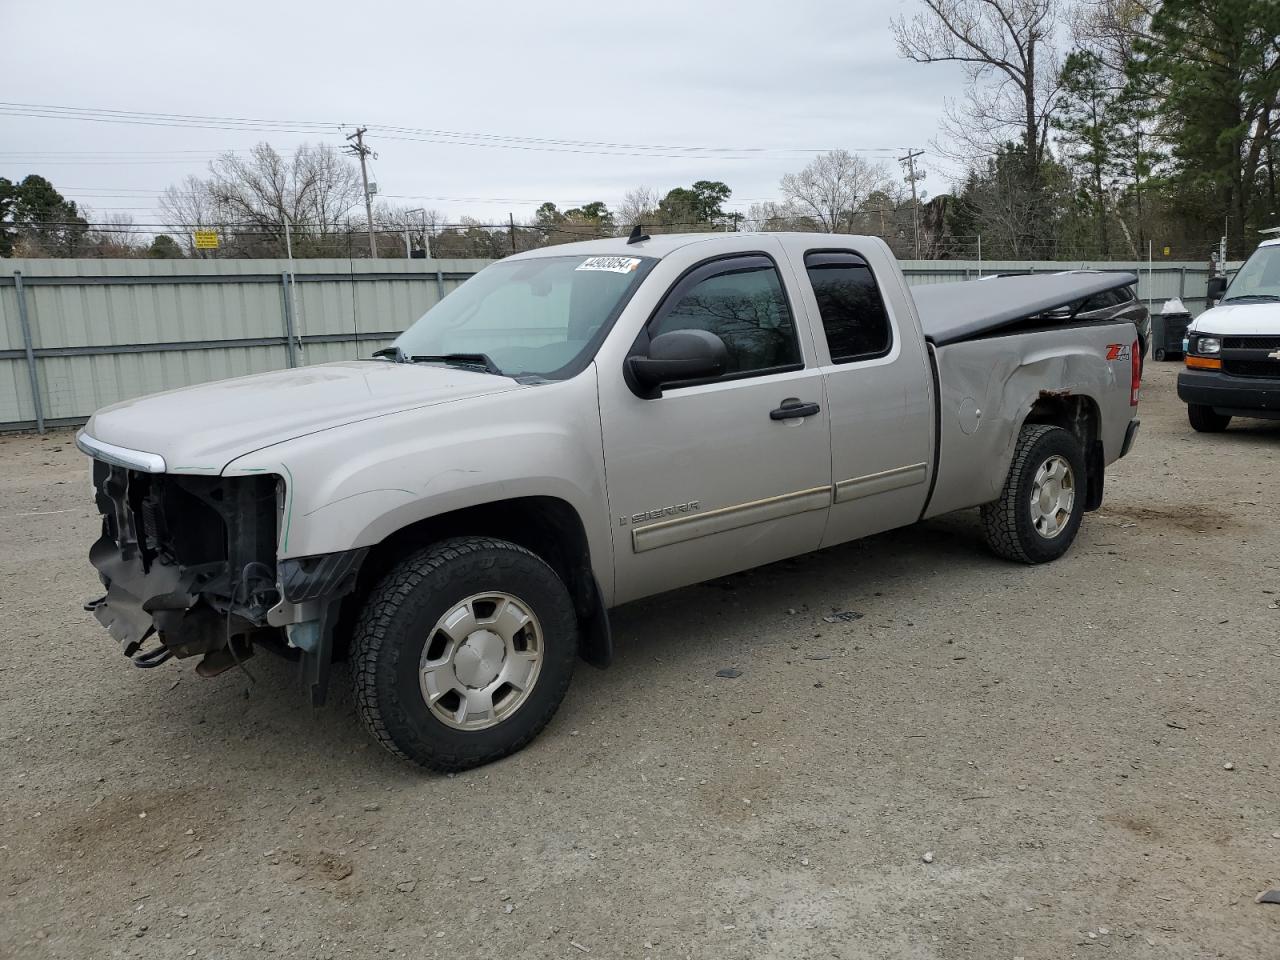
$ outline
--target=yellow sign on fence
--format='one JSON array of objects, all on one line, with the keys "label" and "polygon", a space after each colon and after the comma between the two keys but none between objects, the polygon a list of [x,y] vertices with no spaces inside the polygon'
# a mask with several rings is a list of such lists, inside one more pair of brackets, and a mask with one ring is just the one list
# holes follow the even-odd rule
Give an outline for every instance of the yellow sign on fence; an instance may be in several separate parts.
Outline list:
[{"label": "yellow sign on fence", "polygon": [[194,245],[196,249],[217,249],[219,246],[219,240],[217,232],[213,230],[197,230],[193,232]]}]

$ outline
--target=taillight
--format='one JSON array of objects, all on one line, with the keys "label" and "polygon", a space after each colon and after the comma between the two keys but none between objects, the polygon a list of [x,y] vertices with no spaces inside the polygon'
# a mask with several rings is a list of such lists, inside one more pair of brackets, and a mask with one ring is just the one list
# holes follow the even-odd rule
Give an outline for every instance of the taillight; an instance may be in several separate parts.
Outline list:
[{"label": "taillight", "polygon": [[1131,406],[1137,406],[1139,401],[1142,367],[1141,345],[1139,341],[1135,340],[1131,350],[1131,393],[1130,402]]}]

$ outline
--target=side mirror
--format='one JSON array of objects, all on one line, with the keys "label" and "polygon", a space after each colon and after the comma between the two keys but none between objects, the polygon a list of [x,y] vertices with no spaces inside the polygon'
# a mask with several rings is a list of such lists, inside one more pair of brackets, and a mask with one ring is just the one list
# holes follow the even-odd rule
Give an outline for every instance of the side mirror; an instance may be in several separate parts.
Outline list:
[{"label": "side mirror", "polygon": [[702,379],[722,375],[728,364],[728,351],[722,339],[709,331],[688,329],[671,331],[657,336],[650,343],[647,356],[639,355],[629,357],[626,363],[627,376],[636,392],[647,400],[661,396],[661,385],[682,381]]},{"label": "side mirror", "polygon": [[1225,292],[1227,287],[1227,277],[1218,276],[1209,278],[1207,284],[1207,299],[1217,300],[1221,299]]}]

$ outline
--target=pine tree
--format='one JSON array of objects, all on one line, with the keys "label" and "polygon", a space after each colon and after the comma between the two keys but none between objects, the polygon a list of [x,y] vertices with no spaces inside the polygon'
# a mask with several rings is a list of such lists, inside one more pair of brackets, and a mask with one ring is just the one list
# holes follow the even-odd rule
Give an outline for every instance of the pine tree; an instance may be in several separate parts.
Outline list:
[{"label": "pine tree", "polygon": [[1075,50],[1066,58],[1060,77],[1061,94],[1054,126],[1062,133],[1061,142],[1073,163],[1084,172],[1084,195],[1092,211],[1101,257],[1109,257],[1111,253],[1108,226],[1111,185],[1116,161],[1114,152],[1118,123],[1115,107],[1117,96],[1103,63],[1097,55],[1085,50]]},{"label": "pine tree", "polygon": [[1272,0],[1166,0],[1152,17],[1150,36],[1138,43],[1135,76],[1143,76],[1160,88],[1163,123],[1172,144],[1175,180],[1180,190],[1189,194],[1204,193],[1213,199],[1215,219],[1226,219],[1233,255],[1245,252],[1245,228],[1260,225],[1265,215],[1260,176],[1264,154],[1270,155],[1276,130],[1272,118],[1280,108],[1280,5]]}]

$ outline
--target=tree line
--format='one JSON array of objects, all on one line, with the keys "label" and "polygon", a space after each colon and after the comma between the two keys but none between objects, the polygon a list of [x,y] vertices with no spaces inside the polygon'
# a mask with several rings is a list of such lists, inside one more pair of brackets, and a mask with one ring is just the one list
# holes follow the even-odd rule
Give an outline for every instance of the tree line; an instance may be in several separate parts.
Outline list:
[{"label": "tree line", "polygon": [[[612,210],[601,200],[562,210],[548,201],[529,218],[492,224],[467,216],[452,224],[439,211],[376,203],[372,216],[378,255],[382,256],[499,257],[536,247],[626,233],[639,224],[647,231],[800,230],[879,235],[902,257],[919,249],[925,258],[1064,259],[1205,258],[1225,235],[1230,258],[1247,255],[1261,228],[1280,225],[1275,154],[1280,133],[1280,1],[1252,0],[920,0],[914,11],[892,25],[899,54],[920,64],[960,63],[966,77],[962,94],[946,104],[944,123],[930,150],[962,171],[951,192],[914,198],[901,171],[840,149],[822,155],[778,181],[779,199],[730,212],[731,188],[721,180],[700,180],[661,191],[637,186]],[[243,155],[228,153],[211,162],[207,173],[170,186],[159,199],[163,219],[173,230],[151,237],[124,218],[99,222],[35,174],[15,184],[0,178],[0,256],[196,256],[191,234],[196,227],[218,231],[221,256],[281,256],[288,245],[296,256],[362,256],[368,252],[359,167],[328,143],[305,144],[285,156],[264,142]]]},{"label": "tree line", "polygon": [[893,28],[900,55],[922,64],[961,63],[967,80],[961,97],[947,105],[947,120],[934,148],[964,163],[966,174],[945,207],[944,253],[969,253],[979,233],[993,256],[1050,256],[1082,252],[1101,257],[1145,256],[1150,247],[1204,256],[1225,235],[1230,258],[1246,255],[1258,239],[1256,230],[1280,223],[1275,152],[1280,134],[1280,2],[1262,0],[923,0],[915,15],[898,18]]}]

